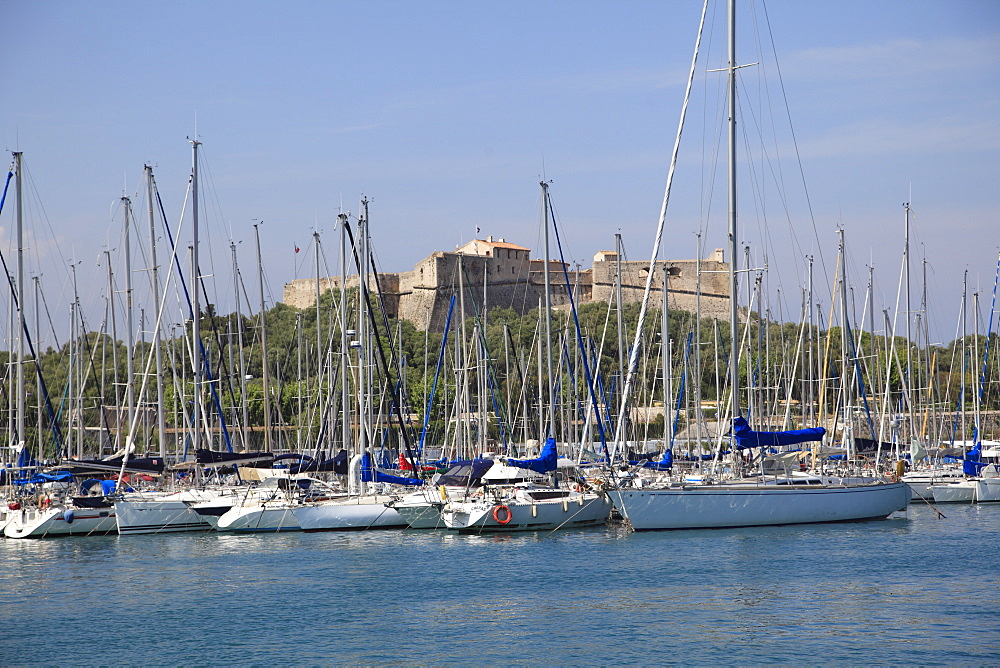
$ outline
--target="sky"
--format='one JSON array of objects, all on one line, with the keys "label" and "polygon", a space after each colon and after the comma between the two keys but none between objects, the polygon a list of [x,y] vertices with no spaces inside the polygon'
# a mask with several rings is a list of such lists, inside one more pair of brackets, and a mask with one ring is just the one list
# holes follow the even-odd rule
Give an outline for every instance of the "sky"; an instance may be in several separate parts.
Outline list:
[{"label": "sky", "polygon": [[[540,180],[548,180],[567,260],[587,265],[621,233],[628,260],[649,260],[701,10],[694,1],[390,2],[81,2],[0,0],[7,58],[0,74],[0,141],[25,159],[26,284],[36,276],[52,327],[43,326],[42,342],[66,341],[73,264],[91,330],[104,318],[108,251],[120,295],[123,271],[121,196],[140,197],[143,165],[151,164],[169,221],[180,226],[191,165],[190,137],[202,141],[202,268],[219,312],[234,310],[229,243],[234,243],[250,301],[256,311],[254,224],[258,222],[268,305],[280,300],[285,282],[314,275],[313,232],[319,232],[325,273],[337,273],[337,213],[358,214],[361,196],[368,198],[372,241],[382,271],[405,271],[434,251],[449,250],[477,236],[503,237],[541,254]],[[798,321],[807,256],[815,257],[816,299],[826,319],[838,248],[837,228],[845,229],[849,283],[860,315],[872,265],[876,308],[894,316],[902,257],[905,201],[911,205],[911,311],[918,311],[926,273],[928,326],[932,343],[955,339],[965,272],[972,292],[980,291],[985,328],[1000,241],[1000,0],[741,2],[737,48],[740,71],[740,241],[750,245],[753,268],[767,267],[768,309],[777,318]],[[694,258],[698,236],[706,253],[727,245],[721,100],[724,56],[724,7],[711,5],[666,221],[665,258]],[[14,205],[10,195],[0,218],[0,247],[13,268]],[[148,280],[139,245],[147,245],[141,206],[133,246],[133,281]],[[190,215],[177,236],[190,244]]]}]

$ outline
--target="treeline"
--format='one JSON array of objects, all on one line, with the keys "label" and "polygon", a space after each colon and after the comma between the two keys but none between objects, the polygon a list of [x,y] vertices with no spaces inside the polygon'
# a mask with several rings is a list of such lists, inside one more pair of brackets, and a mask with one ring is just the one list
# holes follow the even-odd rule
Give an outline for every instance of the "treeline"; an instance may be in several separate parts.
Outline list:
[{"label": "treeline", "polygon": [[[399,446],[398,413],[406,424],[410,441],[417,443],[426,418],[428,444],[454,438],[522,441],[541,437],[541,416],[549,410],[543,315],[537,310],[522,316],[508,308],[495,308],[484,314],[455,315],[439,366],[443,333],[418,331],[409,321],[384,318],[376,305],[370,361],[374,388],[371,419],[376,440]],[[783,416],[790,413],[799,424],[805,414],[836,414],[848,388],[853,404],[875,410],[887,399],[894,412],[932,411],[938,424],[964,406],[971,411],[981,390],[981,406],[998,408],[997,335],[961,338],[945,346],[919,346],[861,331],[846,339],[840,328],[821,329],[766,321],[753,312],[741,326],[741,383],[748,405],[760,421],[784,427]],[[218,315],[209,304],[199,321],[207,370],[201,394],[211,425],[221,433],[223,422],[234,447],[315,448],[340,439],[340,386],[346,373],[352,396],[356,396],[362,341],[342,355],[338,293],[326,292],[317,308],[298,309],[279,303],[265,313],[272,443],[264,443],[264,366],[260,316]],[[39,444],[47,457],[66,450],[71,422],[79,452],[108,454],[128,426],[127,346],[105,333],[90,333],[27,362],[25,372],[27,406],[25,441]],[[589,373],[605,430],[618,423],[623,377],[638,322],[639,304],[622,307],[620,332],[615,306],[591,303],[579,308],[580,336],[570,312],[553,310],[551,349],[558,437],[570,440],[580,437],[592,399],[585,378]],[[659,309],[650,309],[640,338],[631,406],[679,406],[678,428],[706,406],[728,395],[729,323],[697,318],[685,311],[669,312],[670,392],[665,394]],[[177,324],[162,339],[163,408],[170,430],[170,453],[184,448],[185,423],[194,395],[191,341]],[[132,355],[137,444],[141,450],[156,451],[156,375],[149,365],[152,343],[136,343]],[[664,434],[663,409],[625,415],[630,438],[656,438]],[[5,372],[2,409],[13,426],[14,365],[9,352],[0,352]],[[347,291],[347,330],[357,337],[357,290]],[[596,439],[598,425],[590,425],[589,439]]]}]

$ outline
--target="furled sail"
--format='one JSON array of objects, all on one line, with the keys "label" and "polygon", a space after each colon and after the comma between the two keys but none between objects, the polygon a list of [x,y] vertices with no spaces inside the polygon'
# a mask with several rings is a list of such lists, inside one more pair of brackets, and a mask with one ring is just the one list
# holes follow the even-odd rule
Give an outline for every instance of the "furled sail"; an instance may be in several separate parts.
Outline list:
[{"label": "furled sail", "polygon": [[528,469],[540,473],[546,473],[557,470],[558,457],[555,438],[549,437],[546,441],[538,457],[534,459],[521,460],[507,459],[505,463],[509,466]]},{"label": "furled sail", "polygon": [[422,479],[397,476],[384,473],[373,466],[370,455],[365,453],[361,461],[360,472],[362,482],[380,482],[396,484],[408,486],[420,486],[425,483]]},{"label": "furled sail", "polygon": [[804,442],[821,441],[826,431],[823,427],[783,431],[755,431],[751,429],[745,418],[741,416],[733,419],[733,432],[736,442],[736,447],[740,450],[755,447],[771,447],[792,445]]}]

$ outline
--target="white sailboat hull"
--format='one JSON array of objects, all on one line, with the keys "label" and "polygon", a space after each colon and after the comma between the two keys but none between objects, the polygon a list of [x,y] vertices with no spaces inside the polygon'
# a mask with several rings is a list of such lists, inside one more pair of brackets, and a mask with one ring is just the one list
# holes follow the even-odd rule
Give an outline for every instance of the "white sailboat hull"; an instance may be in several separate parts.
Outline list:
[{"label": "white sailboat hull", "polygon": [[221,532],[265,532],[298,531],[302,529],[293,512],[295,506],[285,503],[257,504],[249,506],[235,506],[219,517],[215,529]]},{"label": "white sailboat hull", "polygon": [[911,493],[904,482],[871,485],[835,487],[829,486],[801,488],[773,486],[710,485],[660,489],[630,489],[612,490],[610,494],[617,509],[637,531],[654,530],[743,527],[854,521],[885,518],[893,512],[906,509]]},{"label": "white sailboat hull", "polygon": [[392,508],[407,522],[409,529],[435,529],[444,527],[441,511],[445,504],[440,501],[428,501],[418,502],[414,501],[407,503],[395,503]]},{"label": "white sailboat hull", "polygon": [[207,531],[213,529],[213,523],[205,516],[200,515],[190,508],[191,503],[210,500],[218,496],[217,492],[205,490],[188,490],[183,492],[127,498],[114,503],[119,534],[163,533],[168,532],[197,531]]},{"label": "white sailboat hull", "polygon": [[993,477],[991,478],[983,478],[976,481],[976,500],[979,502],[1000,502],[1000,478]]},{"label": "white sailboat hull", "polygon": [[989,477],[988,478],[968,479],[948,484],[934,485],[932,491],[935,503],[961,503],[1000,502],[1000,477]]},{"label": "white sailboat hull", "polygon": [[364,496],[343,500],[334,500],[302,505],[295,508],[293,512],[296,519],[304,531],[361,530],[375,528],[405,528],[409,523],[392,508],[384,505],[393,499],[389,496]]},{"label": "white sailboat hull", "polygon": [[946,484],[936,484],[931,487],[933,499],[936,503],[973,503],[976,499],[976,481],[972,480],[964,480]]},{"label": "white sailboat hull", "polygon": [[522,499],[505,500],[501,503],[487,500],[481,500],[449,503],[440,513],[446,527],[462,532],[504,532],[563,529],[602,525],[608,521],[612,506],[607,496],[590,493],[579,493],[559,499],[529,501]]},{"label": "white sailboat hull", "polygon": [[919,501],[920,497],[929,501],[933,496],[932,486],[950,483],[964,478],[963,472],[959,469],[938,469],[934,470],[917,471],[906,473],[901,477],[902,481],[909,485],[914,495],[914,501]]},{"label": "white sailboat hull", "polygon": [[13,511],[4,529],[4,535],[9,538],[39,538],[78,535],[94,535],[112,533],[117,530],[116,516],[114,508],[68,508],[60,506],[45,508],[29,508]]}]

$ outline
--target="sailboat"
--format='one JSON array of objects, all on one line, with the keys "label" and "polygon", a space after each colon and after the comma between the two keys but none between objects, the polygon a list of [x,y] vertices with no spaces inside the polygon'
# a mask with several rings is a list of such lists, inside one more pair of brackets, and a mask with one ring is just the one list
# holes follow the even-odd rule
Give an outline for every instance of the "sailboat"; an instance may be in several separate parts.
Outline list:
[{"label": "sailboat", "polygon": [[551,530],[601,525],[607,522],[613,506],[606,494],[587,488],[574,463],[559,457],[554,434],[556,430],[553,358],[551,347],[552,340],[550,262],[549,244],[550,206],[548,183],[543,181],[540,185],[542,189],[544,237],[545,341],[549,401],[545,419],[549,435],[537,458],[524,460],[499,458],[482,477],[483,487],[461,500],[450,500],[441,511],[441,517],[446,527],[462,532]]},{"label": "sailboat", "polygon": [[[621,485],[609,491],[615,507],[635,531],[652,530],[743,527],[881,519],[906,508],[911,494],[905,483],[879,481],[867,484],[829,484],[821,478],[809,477],[766,480],[763,476],[720,483],[701,482],[696,484],[674,483],[637,488]],[[736,203],[736,99],[735,0],[728,1],[728,125],[729,237],[731,244],[730,273],[730,321],[731,351],[729,365],[733,426],[732,445],[734,451],[749,447],[771,447],[821,440],[823,429],[792,432],[766,432],[753,430],[742,415],[740,407],[737,284],[738,245]],[[635,370],[639,336],[642,329],[665,219],[681,135],[699,50],[696,45],[675,144],[637,328],[636,343],[632,348],[622,399],[623,408],[627,404]],[[616,449],[622,438],[620,427],[616,432]],[[703,27],[707,8],[707,1],[700,20]]]},{"label": "sailboat", "polygon": [[[482,477],[483,486],[465,498],[448,502],[440,512],[445,527],[464,533],[550,530],[603,525],[607,522],[612,505],[606,495],[585,488],[573,462],[558,457],[555,438],[549,437],[537,458],[525,460],[498,459]],[[546,474],[554,474],[559,484],[553,485],[546,479]]]}]

